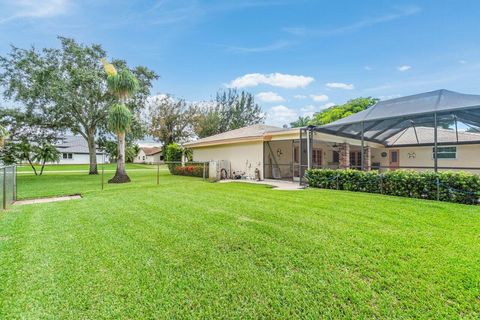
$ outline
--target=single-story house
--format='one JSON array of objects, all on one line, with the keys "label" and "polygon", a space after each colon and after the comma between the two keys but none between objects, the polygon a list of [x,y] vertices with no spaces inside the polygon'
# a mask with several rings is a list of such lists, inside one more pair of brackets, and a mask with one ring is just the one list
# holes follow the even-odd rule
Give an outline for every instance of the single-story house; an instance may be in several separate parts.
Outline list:
[{"label": "single-story house", "polygon": [[480,174],[480,95],[467,95],[444,90],[439,90],[411,96],[382,101],[366,110],[324,126],[291,129],[259,124],[238,129],[186,143],[185,147],[193,149],[193,161],[228,160],[231,172],[254,179],[256,169],[260,171],[260,177],[269,179],[300,180],[306,168],[344,168],[389,170],[398,168],[416,170],[463,170]]},{"label": "single-story house", "polygon": [[[60,157],[59,164],[89,164],[89,151],[87,141],[81,136],[65,135],[60,137],[55,145],[56,149],[60,152]],[[104,159],[107,164],[108,161],[108,157],[106,153],[103,157],[103,152],[99,149],[97,149],[96,152],[97,163],[100,164]]]},{"label": "single-story house", "polygon": [[137,155],[134,160],[134,163],[143,163],[150,164],[162,162],[164,159],[163,155],[162,148],[158,147],[140,147],[139,151]]}]

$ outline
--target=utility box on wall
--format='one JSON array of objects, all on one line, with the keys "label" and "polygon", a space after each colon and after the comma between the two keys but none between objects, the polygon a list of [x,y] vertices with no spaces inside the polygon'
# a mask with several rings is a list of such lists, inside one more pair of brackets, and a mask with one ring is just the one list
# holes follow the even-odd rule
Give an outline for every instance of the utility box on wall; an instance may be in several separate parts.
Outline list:
[{"label": "utility box on wall", "polygon": [[224,179],[230,179],[231,177],[231,168],[230,161],[226,160],[217,160],[213,161],[209,161],[209,180],[212,181],[218,181]]}]

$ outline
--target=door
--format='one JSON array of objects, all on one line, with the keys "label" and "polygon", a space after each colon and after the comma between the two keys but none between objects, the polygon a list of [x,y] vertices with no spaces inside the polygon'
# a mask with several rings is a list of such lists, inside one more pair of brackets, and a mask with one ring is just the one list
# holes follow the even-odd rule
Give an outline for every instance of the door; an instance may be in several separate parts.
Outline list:
[{"label": "door", "polygon": [[389,165],[390,169],[398,169],[400,164],[399,161],[399,150],[397,149],[392,149],[394,150],[389,150]]},{"label": "door", "polygon": [[312,167],[315,168],[320,168],[322,167],[323,159],[323,153],[322,149],[314,148],[312,151]]},{"label": "door", "polygon": [[350,154],[350,168],[355,169],[361,169],[361,152],[359,151],[351,151]]}]

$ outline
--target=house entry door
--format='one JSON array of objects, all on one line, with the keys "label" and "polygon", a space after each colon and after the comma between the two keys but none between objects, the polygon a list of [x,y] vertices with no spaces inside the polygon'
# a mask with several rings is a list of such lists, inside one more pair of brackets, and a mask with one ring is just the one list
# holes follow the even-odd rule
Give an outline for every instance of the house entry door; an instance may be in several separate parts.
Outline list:
[{"label": "house entry door", "polygon": [[397,149],[393,149],[395,150],[389,150],[389,165],[390,169],[398,169],[399,167],[399,150]]}]

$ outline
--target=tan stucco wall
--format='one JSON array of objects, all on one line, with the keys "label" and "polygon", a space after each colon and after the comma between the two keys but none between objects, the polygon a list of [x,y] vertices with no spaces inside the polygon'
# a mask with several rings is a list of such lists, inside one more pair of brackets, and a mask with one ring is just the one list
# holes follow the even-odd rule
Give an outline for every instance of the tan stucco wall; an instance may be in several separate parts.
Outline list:
[{"label": "tan stucco wall", "polygon": [[248,143],[240,143],[225,145],[211,146],[207,147],[193,148],[193,161],[200,161],[225,160],[230,161],[232,172],[236,171],[245,173],[245,175],[251,178],[255,178],[255,168],[259,169],[263,179],[263,142],[252,142]]},{"label": "tan stucco wall", "polygon": [[[424,169],[427,170],[433,170],[434,163],[432,155],[433,147],[431,146],[423,146],[421,147],[409,147],[387,148],[372,149],[372,162],[380,162],[381,166],[389,166],[389,161],[388,152],[392,149],[398,149],[399,151],[400,167],[430,167],[431,169]],[[438,159],[438,167],[480,167],[480,145],[457,145],[457,159]],[[480,170],[469,170],[465,169],[464,171],[470,171],[474,173],[480,173]],[[387,152],[387,157],[381,157],[382,152]],[[414,169],[418,171],[422,169]]]}]

